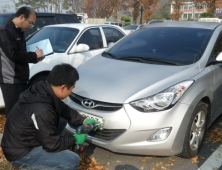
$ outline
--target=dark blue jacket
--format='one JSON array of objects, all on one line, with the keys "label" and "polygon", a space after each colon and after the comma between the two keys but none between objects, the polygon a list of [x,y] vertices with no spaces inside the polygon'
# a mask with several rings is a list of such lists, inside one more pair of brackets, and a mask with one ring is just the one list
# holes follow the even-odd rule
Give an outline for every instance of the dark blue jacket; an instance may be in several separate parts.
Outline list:
[{"label": "dark blue jacket", "polygon": [[45,82],[41,81],[28,89],[21,94],[19,100],[10,112],[7,118],[4,130],[4,132],[1,144],[5,157],[10,161],[14,161],[19,159],[23,157],[35,147],[42,146],[45,151],[50,152],[58,152],[69,148],[73,146],[76,140],[74,136],[61,136],[57,130],[60,118],[61,117],[69,121],[73,124],[78,125],[82,125],[85,118],[76,111],[67,106],[66,104],[56,97],[49,83],[46,80]]}]

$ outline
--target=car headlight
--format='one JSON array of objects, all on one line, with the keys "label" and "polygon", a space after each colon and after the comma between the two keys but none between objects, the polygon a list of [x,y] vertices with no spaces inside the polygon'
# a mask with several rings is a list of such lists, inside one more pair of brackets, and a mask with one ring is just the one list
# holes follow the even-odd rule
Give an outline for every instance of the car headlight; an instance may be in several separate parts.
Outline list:
[{"label": "car headlight", "polygon": [[193,80],[188,80],[190,81],[185,81],[177,84],[168,88],[161,92],[152,96],[147,97],[136,101],[130,102],[130,105],[136,109],[143,112],[153,112],[168,109],[174,105],[176,104],[176,103],[182,96],[187,90],[194,82]]}]

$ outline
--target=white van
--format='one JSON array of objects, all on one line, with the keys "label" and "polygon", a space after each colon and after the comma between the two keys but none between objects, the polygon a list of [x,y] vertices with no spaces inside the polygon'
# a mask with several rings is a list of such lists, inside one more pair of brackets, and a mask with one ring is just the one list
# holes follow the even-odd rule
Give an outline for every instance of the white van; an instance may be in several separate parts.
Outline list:
[{"label": "white van", "polygon": [[118,22],[112,22],[108,21],[103,24],[116,25],[117,25],[121,27],[122,27],[122,23]]},{"label": "white van", "polygon": [[81,23],[88,23],[88,17],[87,13],[76,13],[78,18]]},{"label": "white van", "polygon": [[222,21],[221,19],[217,18],[201,18],[197,21],[206,22],[217,22],[221,23]]}]

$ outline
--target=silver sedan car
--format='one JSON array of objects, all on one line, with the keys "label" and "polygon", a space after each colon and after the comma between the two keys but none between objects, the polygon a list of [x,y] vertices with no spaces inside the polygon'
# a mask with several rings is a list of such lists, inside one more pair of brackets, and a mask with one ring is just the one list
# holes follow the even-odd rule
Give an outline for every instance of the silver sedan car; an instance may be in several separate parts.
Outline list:
[{"label": "silver sedan car", "polygon": [[[89,133],[88,141],[94,144],[114,152],[134,154],[167,156],[180,154],[183,158],[189,158],[197,155],[203,141],[207,129],[212,123],[222,112],[222,53],[222,25],[217,23],[209,23],[189,21],[190,22],[165,22],[151,25],[142,28],[130,34],[100,55],[98,55],[77,68],[81,79],[77,82],[72,94],[64,101],[71,107],[87,117],[93,118],[102,122],[103,126],[101,130]],[[68,123],[66,127],[66,132],[73,134],[76,128],[72,124]]]}]

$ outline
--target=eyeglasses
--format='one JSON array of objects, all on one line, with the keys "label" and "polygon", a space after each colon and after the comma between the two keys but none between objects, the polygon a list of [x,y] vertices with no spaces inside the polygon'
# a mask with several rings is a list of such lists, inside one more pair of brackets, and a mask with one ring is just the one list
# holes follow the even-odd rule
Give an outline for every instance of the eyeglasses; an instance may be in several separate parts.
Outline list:
[{"label": "eyeglasses", "polygon": [[34,23],[29,21],[27,17],[26,20],[28,20],[29,23],[31,27],[34,27]]}]

